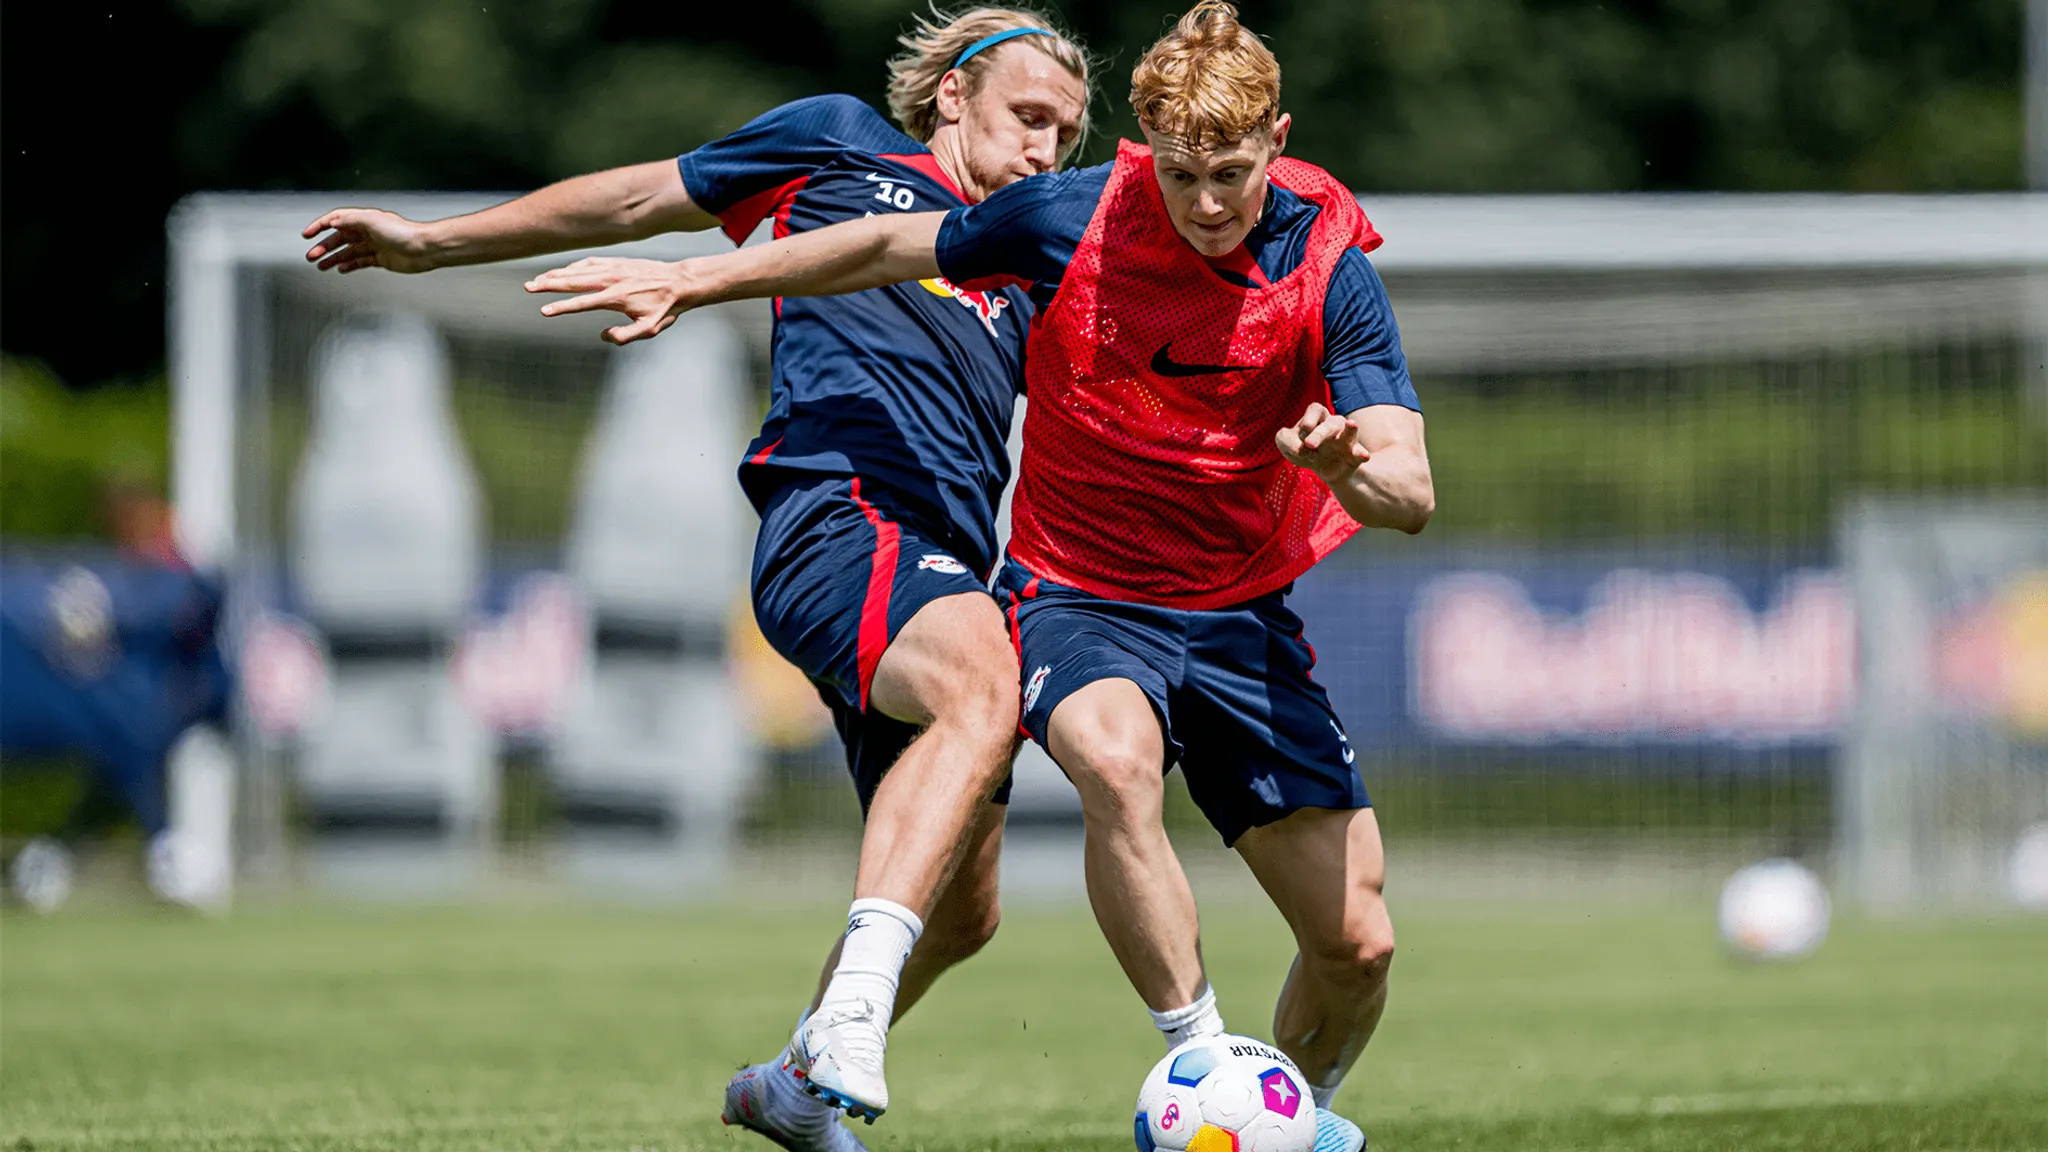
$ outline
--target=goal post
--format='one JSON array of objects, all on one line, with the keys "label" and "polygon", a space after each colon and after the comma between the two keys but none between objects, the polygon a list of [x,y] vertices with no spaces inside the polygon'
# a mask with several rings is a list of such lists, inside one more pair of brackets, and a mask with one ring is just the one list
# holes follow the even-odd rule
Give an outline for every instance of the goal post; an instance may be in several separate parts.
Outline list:
[{"label": "goal post", "polygon": [[[1366,532],[1301,582],[1294,600],[1323,656],[1317,671],[1351,728],[1391,847],[1416,886],[1464,875],[1480,894],[1502,894],[1532,880],[1556,887],[1700,888],[1764,854],[1802,855],[1871,907],[1993,902],[1990,861],[2010,851],[2021,811],[2040,806],[2042,736],[1979,721],[1978,742],[1935,743],[1917,771],[1943,781],[1955,819],[1903,804],[1871,750],[1873,630],[1886,627],[1853,541],[1873,501],[1937,501],[1964,518],[2003,515],[2013,582],[2029,580],[2018,538],[2048,539],[2040,502],[2048,487],[2048,196],[1668,195],[1361,198],[1387,243],[1376,253],[1426,415],[1439,512],[1414,542]],[[1960,878],[1915,886],[1874,878],[1889,857],[1872,847],[1904,838]],[[2014,642],[1997,651],[2013,679],[2037,676],[2048,655]]]},{"label": "goal post", "polygon": [[[174,474],[180,541],[194,562],[229,576],[228,644],[243,674],[239,835],[245,875],[284,878],[291,828],[312,829],[315,841],[372,845],[346,859],[406,861],[400,872],[466,886],[492,873],[508,804],[506,773],[514,762],[536,762],[559,806],[594,825],[563,866],[606,870],[606,845],[689,847],[697,870],[641,869],[679,883],[722,864],[759,760],[727,660],[726,631],[744,605],[745,511],[730,470],[758,412],[755,361],[765,360],[767,305],[706,309],[651,344],[616,351],[597,340],[604,316],[542,317],[521,282],[582,252],[404,277],[376,271],[339,276],[306,265],[303,226],[360,193],[192,196],[170,218]],[[367,198],[416,220],[475,212],[509,196],[399,193]],[[604,251],[667,260],[728,249],[721,235],[671,235]]]},{"label": "goal post", "polygon": [[[245,378],[268,333],[254,276],[280,272],[339,301],[407,308],[475,330],[551,343],[591,341],[608,322],[589,316],[542,319],[533,300],[522,293],[508,298],[501,291],[531,275],[597,252],[571,252],[475,268],[442,270],[423,278],[368,272],[344,278],[316,273],[303,259],[312,243],[300,237],[303,227],[331,208],[367,200],[412,219],[431,220],[475,212],[514,198],[512,193],[203,193],[182,200],[168,220],[170,286],[168,344],[173,391],[174,444],[172,486],[181,546],[196,563],[214,567],[232,562],[238,541],[235,446],[242,418],[237,393],[254,385]],[[722,235],[678,233],[602,249],[602,254],[668,260],[729,250]]]}]

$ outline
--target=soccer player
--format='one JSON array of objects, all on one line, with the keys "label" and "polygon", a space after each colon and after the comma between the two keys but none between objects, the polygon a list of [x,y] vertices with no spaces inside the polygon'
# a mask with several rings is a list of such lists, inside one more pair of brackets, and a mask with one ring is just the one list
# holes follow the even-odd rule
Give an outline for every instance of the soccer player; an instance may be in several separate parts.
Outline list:
[{"label": "soccer player", "polygon": [[549,312],[610,308],[633,318],[622,334],[635,337],[696,305],[767,293],[838,292],[939,273],[968,286],[1022,279],[1040,306],[1027,367],[1030,401],[1010,549],[998,582],[1023,659],[1023,724],[1075,781],[1085,806],[1087,886],[1103,931],[1169,1044],[1223,1030],[1201,963],[1193,897],[1162,828],[1163,770],[1177,760],[1206,817],[1243,857],[1292,927],[1299,951],[1275,1011],[1275,1039],[1311,1080],[1323,1147],[1356,1152],[1364,1136],[1326,1109],[1382,1015],[1393,948],[1379,830],[1342,724],[1310,672],[1315,656],[1283,598],[1292,581],[1364,525],[1419,532],[1435,508],[1421,417],[1385,292],[1365,254],[1380,242],[1349,191],[1321,169],[1280,157],[1291,121],[1279,111],[1279,64],[1227,4],[1208,0],[1188,13],[1136,66],[1131,99],[1149,146],[1123,145],[1114,164],[1018,182],[980,204],[946,213],[855,222],[759,250],[672,265],[587,262],[536,278],[533,289],[584,293]]},{"label": "soccer player", "polygon": [[[995,560],[995,512],[1008,476],[1007,442],[1032,304],[1021,289],[965,290],[936,274],[839,298],[778,301],[770,410],[740,469],[740,482],[762,517],[751,577],[756,617],[770,642],[809,676],[833,711],[867,821],[847,927],[794,1038],[779,1059],[741,1070],[728,1087],[725,1117],[794,1150],[859,1148],[828,1103],[873,1121],[890,1103],[883,1070],[887,1029],[947,967],[976,952],[995,930],[1002,803],[1018,723],[1018,661],[1002,614],[984,582]],[[474,215],[421,224],[371,209],[337,209],[308,226],[309,261],[344,272],[375,266],[406,273],[720,226],[737,242],[769,218],[780,236],[840,221],[965,206],[1025,177],[1054,170],[1085,134],[1090,63],[1082,49],[1035,12],[983,7],[918,24],[891,65],[890,101],[900,133],[853,97],[821,96],[779,107],[729,136],[674,159],[578,177]]]}]

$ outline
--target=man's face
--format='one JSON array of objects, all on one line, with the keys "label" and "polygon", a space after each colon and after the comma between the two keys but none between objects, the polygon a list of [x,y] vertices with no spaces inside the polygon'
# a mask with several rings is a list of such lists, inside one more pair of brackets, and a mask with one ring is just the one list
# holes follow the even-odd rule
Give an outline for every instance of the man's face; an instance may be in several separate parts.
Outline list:
[{"label": "man's face", "polygon": [[962,131],[969,198],[978,200],[1015,181],[1056,169],[1062,154],[1077,138],[1088,95],[1082,81],[1042,50],[1018,40],[988,50],[993,57],[977,92],[964,97],[964,77],[957,69],[941,81],[938,108],[943,120],[957,122]]},{"label": "man's face", "polygon": [[1291,119],[1282,113],[1269,129],[1257,130],[1236,141],[1208,151],[1195,150],[1177,138],[1145,130],[1153,154],[1155,174],[1170,217],[1178,234],[1205,257],[1222,257],[1236,248],[1259,220],[1267,192],[1267,167],[1281,152]]}]

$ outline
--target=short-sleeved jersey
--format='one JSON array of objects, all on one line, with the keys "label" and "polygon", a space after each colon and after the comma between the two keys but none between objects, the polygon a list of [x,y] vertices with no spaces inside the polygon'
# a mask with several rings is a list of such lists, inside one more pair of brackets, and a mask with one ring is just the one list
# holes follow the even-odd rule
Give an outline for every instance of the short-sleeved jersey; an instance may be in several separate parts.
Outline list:
[{"label": "short-sleeved jersey", "polygon": [[[993,194],[981,204],[951,212],[942,225],[937,244],[939,265],[953,283],[979,283],[1006,276],[1029,282],[1032,299],[1041,306],[1049,302],[1099,206],[1113,163],[1021,180]],[[1335,409],[1342,414],[1375,404],[1394,404],[1420,411],[1386,290],[1364,250],[1347,251],[1331,276],[1325,302],[1322,371],[1330,386]],[[1211,262],[1220,277],[1245,288],[1281,279],[1300,266],[1319,208],[1291,190],[1270,184],[1267,204],[1236,257]]]},{"label": "short-sleeved jersey", "polygon": [[[1010,471],[1006,443],[1021,378],[1032,303],[1018,287],[965,291],[939,278],[833,297],[776,300],[770,409],[740,468],[741,483],[758,510],[790,480],[832,474],[862,477],[957,531],[958,556],[985,574],[994,559],[996,510]],[[763,220],[772,220],[778,237],[868,215],[953,209],[967,203],[927,148],[890,126],[870,107],[851,96],[810,97],[776,108],[730,135],[679,157],[679,172],[693,202],[715,215],[736,244],[746,239]]]}]

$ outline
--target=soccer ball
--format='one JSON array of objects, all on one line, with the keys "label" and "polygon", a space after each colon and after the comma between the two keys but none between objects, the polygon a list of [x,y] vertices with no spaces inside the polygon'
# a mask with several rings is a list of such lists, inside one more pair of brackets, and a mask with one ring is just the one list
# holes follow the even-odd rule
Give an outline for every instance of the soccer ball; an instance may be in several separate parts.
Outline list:
[{"label": "soccer ball", "polygon": [[1813,872],[1795,861],[1781,858],[1764,861],[1739,870],[1726,882],[1719,900],[1719,926],[1724,944],[1736,954],[1750,959],[1781,960],[1802,957],[1817,948],[1827,935],[1831,906],[1825,889]]},{"label": "soccer ball", "polygon": [[1152,1069],[1138,1096],[1134,1129],[1138,1152],[1169,1150],[1191,1152],[1312,1152],[1317,1135],[1316,1106],[1306,1093],[1306,1081],[1293,1062],[1272,1046],[1246,1036],[1225,1035],[1192,1040],[1174,1049]]},{"label": "soccer ball", "polygon": [[2023,908],[2048,912],[2048,820],[2034,825],[2021,836],[2012,853],[2008,868],[2008,882],[2012,899]]}]

